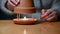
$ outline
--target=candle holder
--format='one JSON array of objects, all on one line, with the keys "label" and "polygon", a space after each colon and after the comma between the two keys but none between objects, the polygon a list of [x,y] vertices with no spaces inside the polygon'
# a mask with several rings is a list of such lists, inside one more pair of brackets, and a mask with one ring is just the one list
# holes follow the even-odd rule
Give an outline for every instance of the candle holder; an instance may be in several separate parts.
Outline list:
[{"label": "candle holder", "polygon": [[29,14],[37,12],[35,10],[35,9],[33,0],[20,0],[20,3],[18,4],[19,5],[14,8],[14,13],[17,14],[17,13],[20,14]]},{"label": "candle holder", "polygon": [[18,18],[20,19],[13,19],[14,23],[16,24],[27,25],[35,24],[37,21],[37,19],[33,18],[26,18],[29,20],[25,20],[22,18]]},{"label": "candle holder", "polygon": [[37,20],[36,18],[27,18],[25,15],[24,18],[17,18],[13,19],[13,22],[16,24],[27,25],[34,24],[38,21]]},{"label": "candle holder", "polygon": [[25,16],[23,18],[19,18],[21,17],[20,14],[31,14],[36,12],[35,9],[33,0],[20,0],[20,1],[19,5],[14,8],[14,13],[17,14],[17,18],[13,19],[13,22],[16,24],[33,24],[37,22],[37,19],[35,18],[30,18],[32,17],[28,18]]}]

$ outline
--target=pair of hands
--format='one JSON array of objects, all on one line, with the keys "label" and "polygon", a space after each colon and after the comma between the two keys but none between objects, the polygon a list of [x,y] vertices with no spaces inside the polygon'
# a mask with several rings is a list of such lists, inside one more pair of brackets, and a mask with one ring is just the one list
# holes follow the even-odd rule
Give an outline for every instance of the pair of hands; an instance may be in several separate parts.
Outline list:
[{"label": "pair of hands", "polygon": [[46,20],[47,21],[55,21],[59,18],[58,17],[57,11],[56,11],[52,9],[46,9],[48,10],[42,9],[41,13],[42,11],[42,15],[40,17]]},{"label": "pair of hands", "polygon": [[[42,11],[42,15],[40,17],[48,21],[56,21],[58,17],[57,11],[56,11],[52,9],[49,9],[45,10],[47,9],[42,9],[41,13]],[[8,0],[8,3],[11,3],[9,4],[15,7],[17,4],[18,6],[19,0]]]}]

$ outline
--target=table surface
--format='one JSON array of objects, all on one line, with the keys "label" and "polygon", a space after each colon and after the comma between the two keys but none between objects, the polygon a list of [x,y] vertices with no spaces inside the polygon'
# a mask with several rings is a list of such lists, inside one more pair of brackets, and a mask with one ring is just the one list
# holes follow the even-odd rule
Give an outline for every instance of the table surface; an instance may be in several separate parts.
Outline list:
[{"label": "table surface", "polygon": [[24,30],[26,30],[26,34],[60,34],[60,21],[54,22],[40,22],[40,24],[30,25],[21,25],[13,24],[15,23],[11,20],[0,20],[0,34],[24,34]]}]

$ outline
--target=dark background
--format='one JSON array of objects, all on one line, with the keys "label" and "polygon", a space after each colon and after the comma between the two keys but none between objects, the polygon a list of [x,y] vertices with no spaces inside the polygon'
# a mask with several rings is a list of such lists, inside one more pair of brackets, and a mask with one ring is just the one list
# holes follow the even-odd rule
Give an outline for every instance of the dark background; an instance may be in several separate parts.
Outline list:
[{"label": "dark background", "polygon": [[12,16],[9,16],[3,13],[3,12],[0,8],[0,20],[5,20],[9,19],[9,20],[13,18]]}]

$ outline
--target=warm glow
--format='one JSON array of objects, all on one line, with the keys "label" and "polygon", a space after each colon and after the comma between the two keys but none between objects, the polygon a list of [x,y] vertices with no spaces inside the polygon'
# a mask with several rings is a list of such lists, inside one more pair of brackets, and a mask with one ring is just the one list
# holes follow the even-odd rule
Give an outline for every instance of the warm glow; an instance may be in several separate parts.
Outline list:
[{"label": "warm glow", "polygon": [[26,16],[22,19],[24,20],[28,20],[26,17]]},{"label": "warm glow", "polygon": [[24,29],[24,34],[26,34],[26,29]]}]

